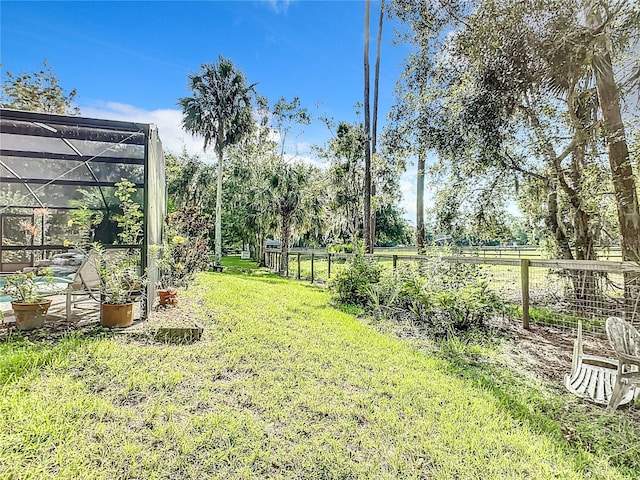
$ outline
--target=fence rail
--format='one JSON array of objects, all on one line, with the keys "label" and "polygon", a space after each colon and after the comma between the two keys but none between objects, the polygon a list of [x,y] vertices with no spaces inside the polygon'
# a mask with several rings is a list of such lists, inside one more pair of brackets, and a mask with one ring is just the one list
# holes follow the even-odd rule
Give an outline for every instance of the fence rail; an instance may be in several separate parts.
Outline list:
[{"label": "fence rail", "polygon": [[[583,328],[602,333],[607,316],[618,316],[627,319],[636,325],[640,324],[640,265],[631,262],[530,259],[526,258],[489,258],[453,255],[441,256],[390,254],[381,253],[366,256],[377,261],[394,272],[405,263],[417,263],[438,260],[454,265],[462,264],[475,265],[481,270],[489,285],[503,300],[505,316],[520,318],[525,328],[534,323],[576,328],[578,320],[583,320]],[[326,282],[341,269],[354,254],[320,252],[316,250],[297,251],[288,254],[286,275],[302,280]],[[265,254],[265,264],[277,272],[283,254],[280,250],[268,250]]]},{"label": "fence rail", "polygon": [[[432,247],[432,254],[442,255],[448,252],[456,256],[475,256],[485,258],[517,258],[542,259],[545,254],[541,247],[533,245],[517,245],[515,246],[477,246],[455,247]],[[621,250],[620,246],[596,246],[595,250],[599,258],[613,261],[622,259]],[[376,247],[376,255],[391,255],[396,254],[404,256],[411,255],[417,255],[417,248],[414,246],[404,247]],[[304,253],[313,252],[322,255],[327,253],[326,248],[318,248],[314,249],[304,248],[291,248],[289,254],[294,254],[298,252]]]}]

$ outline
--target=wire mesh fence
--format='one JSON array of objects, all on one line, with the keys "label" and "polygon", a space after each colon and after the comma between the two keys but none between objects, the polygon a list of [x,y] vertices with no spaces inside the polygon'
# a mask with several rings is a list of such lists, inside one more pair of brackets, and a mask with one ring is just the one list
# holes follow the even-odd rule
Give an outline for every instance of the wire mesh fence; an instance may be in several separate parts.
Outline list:
[{"label": "wire mesh fence", "polygon": [[[576,328],[579,320],[585,329],[603,334],[606,317],[618,316],[638,325],[640,321],[640,266],[631,262],[596,261],[568,261],[497,257],[487,258],[476,256],[443,256],[393,255],[369,255],[387,271],[395,271],[406,264],[427,263],[437,260],[453,264],[472,265],[481,272],[488,285],[503,301],[503,317],[515,321],[522,321],[525,327],[532,323],[570,328]],[[348,260],[355,254],[334,254],[318,252],[296,252],[288,255],[288,276],[312,282],[328,283],[330,278],[346,267]],[[282,254],[279,250],[266,253],[266,265],[278,271]]]}]

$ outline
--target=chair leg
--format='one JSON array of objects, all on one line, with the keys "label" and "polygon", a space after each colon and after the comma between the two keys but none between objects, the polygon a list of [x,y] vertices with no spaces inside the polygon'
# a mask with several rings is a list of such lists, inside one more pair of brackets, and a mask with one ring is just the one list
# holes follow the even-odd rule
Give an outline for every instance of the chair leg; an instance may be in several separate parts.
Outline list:
[{"label": "chair leg", "polygon": [[612,412],[616,410],[627,392],[629,387],[620,381],[620,373],[617,379],[616,378],[616,383],[610,399],[609,404],[607,411]]},{"label": "chair leg", "polygon": [[71,294],[69,291],[66,296],[66,320],[69,321],[70,321],[71,317],[71,308],[72,304],[71,299]]}]

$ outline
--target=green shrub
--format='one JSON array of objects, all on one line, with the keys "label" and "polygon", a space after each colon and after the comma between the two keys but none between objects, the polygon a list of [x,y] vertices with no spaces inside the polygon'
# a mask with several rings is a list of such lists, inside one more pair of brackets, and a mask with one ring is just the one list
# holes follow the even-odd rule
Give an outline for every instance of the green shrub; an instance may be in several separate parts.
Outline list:
[{"label": "green shrub", "polygon": [[365,306],[369,304],[368,286],[379,282],[381,277],[381,267],[375,260],[367,258],[361,255],[358,255],[349,260],[347,267],[339,272],[329,283],[329,287],[334,299],[339,303]]},{"label": "green shrub", "polygon": [[369,298],[366,307],[377,316],[385,315],[391,312],[395,318],[407,321],[412,324],[420,323],[428,327],[434,337],[447,336],[454,332],[484,325],[491,314],[501,308],[501,302],[498,296],[490,290],[484,272],[476,265],[451,264],[438,260],[432,260],[414,264],[401,264],[394,275],[382,276],[381,281],[368,287]]},{"label": "green shrub", "polygon": [[374,312],[375,318],[387,317],[397,311],[396,307],[400,291],[400,285],[395,279],[393,275],[387,272],[382,272],[379,282],[370,284],[365,287],[368,298],[367,307]]},{"label": "green shrub", "polygon": [[346,243],[336,244],[330,245],[326,247],[328,253],[345,253],[349,254],[354,253],[361,255],[364,253],[364,244],[363,240],[358,240],[354,243]]},{"label": "green shrub", "polygon": [[445,325],[455,330],[463,330],[484,325],[491,314],[501,308],[501,301],[497,294],[490,290],[486,282],[482,281],[477,283],[466,285],[456,290],[447,290],[433,293],[433,305],[445,316]]}]

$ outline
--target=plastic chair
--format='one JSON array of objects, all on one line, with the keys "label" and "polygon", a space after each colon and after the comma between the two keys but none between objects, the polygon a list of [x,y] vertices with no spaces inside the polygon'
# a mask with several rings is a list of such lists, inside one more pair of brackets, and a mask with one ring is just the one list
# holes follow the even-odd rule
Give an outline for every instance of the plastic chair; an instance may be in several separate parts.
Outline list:
[{"label": "plastic chair", "polygon": [[[578,320],[577,337],[574,342],[572,368],[570,374],[565,375],[564,382],[565,386],[570,392],[579,397],[603,405],[609,405],[612,397],[619,363],[616,359],[583,353],[582,322]],[[632,401],[632,396],[626,396],[620,399],[624,403]]]},{"label": "plastic chair", "polygon": [[95,250],[91,250],[86,256],[83,262],[73,276],[70,281],[69,287],[66,292],[66,315],[68,320],[70,319],[72,306],[82,301],[91,300],[100,303],[100,295],[99,291],[100,285],[100,279],[96,265],[96,259],[97,255]]},{"label": "plastic chair", "polygon": [[607,335],[618,359],[618,367],[615,385],[608,407],[608,411],[615,411],[625,398],[629,395],[636,398],[640,392],[640,333],[634,326],[620,318],[616,317],[609,317],[606,322],[606,327]]}]

